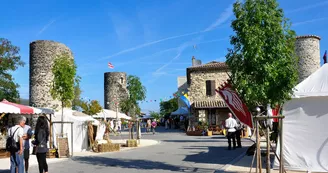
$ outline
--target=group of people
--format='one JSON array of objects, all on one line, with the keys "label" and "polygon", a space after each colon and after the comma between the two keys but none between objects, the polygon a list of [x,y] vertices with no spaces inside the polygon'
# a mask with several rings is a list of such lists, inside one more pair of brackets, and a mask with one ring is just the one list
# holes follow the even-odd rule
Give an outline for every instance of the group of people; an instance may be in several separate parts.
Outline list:
[{"label": "group of people", "polygon": [[152,134],[155,134],[155,130],[157,126],[157,121],[156,123],[155,118],[152,122],[149,118],[147,121],[147,125],[146,129],[147,127],[146,131],[147,133],[151,131],[154,133]]},{"label": "group of people", "polygon": [[[241,132],[243,128],[243,127],[239,121],[237,122],[233,117],[231,113],[228,114],[229,118],[225,120],[226,135],[228,140],[228,150],[231,150],[231,139],[233,143],[233,149],[240,148],[242,147],[241,142]],[[237,140],[237,144],[236,146],[236,142]]]},{"label": "group of people", "polygon": [[[26,117],[20,115],[17,119],[16,125],[8,129],[8,139],[12,140],[17,145],[14,147],[11,145],[7,147],[10,153],[10,173],[24,173],[24,166],[25,168],[25,173],[28,173],[29,162],[30,150],[30,140],[33,134],[33,132],[30,126],[26,125]],[[49,137],[49,128],[47,119],[43,116],[40,116],[37,120],[34,135],[36,139],[31,142],[35,147],[35,152],[37,159],[40,173],[48,173],[48,167],[46,157],[48,150],[47,144]]]}]

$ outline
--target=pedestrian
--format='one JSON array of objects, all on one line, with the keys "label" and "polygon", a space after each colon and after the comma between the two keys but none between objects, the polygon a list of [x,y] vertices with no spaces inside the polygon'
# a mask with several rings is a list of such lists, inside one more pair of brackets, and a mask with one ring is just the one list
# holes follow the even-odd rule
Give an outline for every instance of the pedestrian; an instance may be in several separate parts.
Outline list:
[{"label": "pedestrian", "polygon": [[157,125],[157,123],[154,119],[151,125],[152,131],[154,135],[155,133],[155,129]]},{"label": "pedestrian", "polygon": [[241,142],[241,138],[242,132],[241,134],[243,127],[239,121],[237,123],[235,135],[237,143],[237,148],[242,148]]},{"label": "pedestrian", "polygon": [[48,167],[46,159],[46,154],[48,151],[47,143],[49,139],[49,128],[48,123],[45,117],[43,116],[39,116],[37,120],[35,131],[35,140],[32,144],[36,145],[36,155],[38,163],[40,173],[48,173]]},{"label": "pedestrian", "polygon": [[23,137],[24,141],[23,140],[24,148],[24,152],[23,156],[24,154],[25,168],[25,173],[28,173],[29,164],[30,148],[30,139],[32,135],[32,130],[30,126],[25,124],[24,129],[23,127],[24,133]]},{"label": "pedestrian", "polygon": [[24,173],[24,166],[23,153],[24,149],[23,142],[23,138],[24,132],[23,127],[25,126],[26,118],[27,117],[21,116],[17,118],[17,122],[15,126],[11,127],[8,132],[9,138],[8,136],[6,147],[8,146],[8,150],[10,150],[10,173]]},{"label": "pedestrian", "polygon": [[236,148],[236,144],[235,135],[237,123],[236,120],[232,118],[232,114],[230,113],[228,113],[229,118],[225,120],[225,127],[227,130],[228,147],[228,150],[231,150],[231,138],[233,141],[233,148],[234,150]]},{"label": "pedestrian", "polygon": [[151,128],[151,120],[149,118],[147,121],[147,133],[150,132]]}]

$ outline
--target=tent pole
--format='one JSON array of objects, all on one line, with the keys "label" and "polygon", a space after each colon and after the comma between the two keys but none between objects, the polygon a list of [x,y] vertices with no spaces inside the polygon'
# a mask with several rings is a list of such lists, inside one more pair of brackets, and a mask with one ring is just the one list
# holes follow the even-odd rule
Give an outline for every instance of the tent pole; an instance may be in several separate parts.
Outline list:
[{"label": "tent pole", "polygon": [[284,160],[283,155],[283,119],[280,119],[280,136],[279,134],[280,140],[279,138],[280,142],[280,171],[278,172],[282,173],[284,172],[283,163],[284,165],[283,160]]},{"label": "tent pole", "polygon": [[50,120],[50,137],[49,142],[51,150],[53,148],[52,141],[53,143],[52,139],[53,133],[52,135],[53,131],[52,126],[53,126],[52,121],[52,116],[53,115],[49,114]]},{"label": "tent pole", "polygon": [[256,164],[256,173],[260,172],[259,171],[259,166],[260,168],[259,163],[259,151],[258,153],[259,145],[259,129],[257,119],[255,121],[256,128],[255,132],[256,130],[256,161],[257,159]]},{"label": "tent pole", "polygon": [[270,161],[270,139],[269,132],[270,134],[269,126],[267,123],[266,130],[266,135],[267,133],[266,137],[267,153],[266,157],[267,155],[266,162],[267,160],[266,168],[266,172],[269,173],[271,172]]}]

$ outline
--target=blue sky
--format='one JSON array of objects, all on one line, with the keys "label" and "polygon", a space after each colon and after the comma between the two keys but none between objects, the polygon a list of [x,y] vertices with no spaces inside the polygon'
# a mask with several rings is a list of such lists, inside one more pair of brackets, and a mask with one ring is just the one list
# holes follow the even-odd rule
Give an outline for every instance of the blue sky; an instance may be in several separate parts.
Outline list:
[{"label": "blue sky", "polygon": [[[113,71],[123,71],[129,74],[139,76],[147,89],[147,100],[158,100],[156,101],[141,104],[142,110],[159,110],[158,99],[169,97],[177,90],[177,77],[186,75],[185,69],[191,65],[191,59],[193,55],[204,63],[215,60],[220,61],[225,61],[225,56],[230,45],[228,37],[232,34],[230,23],[233,18],[232,7],[233,0],[208,0],[204,1],[194,0],[115,0],[111,1],[101,0],[90,1],[82,0],[36,0],[32,1],[12,0],[11,1],[2,2],[2,10],[0,32],[0,37],[7,38],[15,45],[21,48],[20,52],[22,59],[28,64],[14,72],[15,81],[21,85],[19,90],[22,98],[28,98],[29,86],[29,43],[36,40],[53,40],[66,44],[73,52],[78,68],[78,73],[82,78],[81,87],[83,91],[82,97],[99,100],[103,106],[103,80],[104,72]],[[325,12],[328,6],[328,0],[291,0],[285,1],[279,0],[280,5],[284,10],[286,16],[292,21],[294,29],[298,35],[314,34],[321,37],[321,58],[328,45],[328,38],[327,27],[328,16]],[[116,67],[110,70],[107,66],[108,61]],[[193,45],[197,45],[197,49],[193,49]]]}]

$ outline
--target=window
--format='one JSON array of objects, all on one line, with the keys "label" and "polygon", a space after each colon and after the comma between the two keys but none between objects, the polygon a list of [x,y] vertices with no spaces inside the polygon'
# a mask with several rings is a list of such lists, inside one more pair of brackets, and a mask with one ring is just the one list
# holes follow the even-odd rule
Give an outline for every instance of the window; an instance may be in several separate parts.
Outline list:
[{"label": "window", "polygon": [[206,96],[211,96],[215,95],[215,80],[207,80],[206,83]]},{"label": "window", "polygon": [[123,84],[124,82],[124,80],[122,76],[120,79],[120,83]]}]

